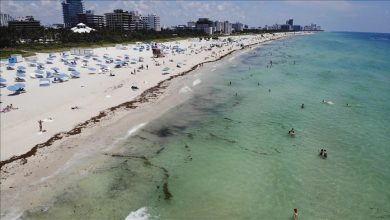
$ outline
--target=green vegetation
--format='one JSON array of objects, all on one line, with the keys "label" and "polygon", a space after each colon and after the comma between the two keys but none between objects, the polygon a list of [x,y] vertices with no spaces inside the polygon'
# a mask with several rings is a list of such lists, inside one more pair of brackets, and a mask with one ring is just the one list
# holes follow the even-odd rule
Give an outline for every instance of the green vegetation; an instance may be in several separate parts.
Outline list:
[{"label": "green vegetation", "polygon": [[[138,41],[149,42],[161,42],[185,39],[191,37],[218,37],[218,35],[210,36],[201,31],[191,30],[163,30],[160,32],[149,30],[142,30],[134,32],[128,32],[114,31],[106,29],[102,29],[86,34],[74,33],[69,29],[62,29],[42,28],[35,30],[28,30],[18,31],[5,27],[0,27],[0,58],[6,58],[13,54],[21,54],[24,56],[29,56],[33,55],[37,52],[51,52],[68,50],[75,47],[106,47],[118,44],[133,43]],[[257,30],[247,30],[240,34],[259,33],[268,33],[271,31]]]}]

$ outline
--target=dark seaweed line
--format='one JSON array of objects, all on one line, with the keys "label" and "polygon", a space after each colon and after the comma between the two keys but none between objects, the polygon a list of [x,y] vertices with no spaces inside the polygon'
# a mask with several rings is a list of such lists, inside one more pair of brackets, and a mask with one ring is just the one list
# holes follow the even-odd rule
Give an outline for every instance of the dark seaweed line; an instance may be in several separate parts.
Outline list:
[{"label": "dark seaweed line", "polygon": [[215,60],[211,60],[200,63],[192,67],[191,69],[176,75],[170,77],[158,83],[157,85],[146,90],[142,93],[135,99],[131,101],[125,102],[116,106],[107,109],[102,111],[97,115],[84,122],[79,124],[71,130],[66,132],[60,132],[52,136],[51,138],[44,142],[36,145],[26,153],[20,155],[16,155],[6,160],[0,161],[0,171],[4,165],[8,164],[21,159],[26,159],[33,156],[37,153],[38,149],[46,147],[51,146],[55,141],[60,140],[64,137],[68,137],[73,135],[80,134],[82,130],[90,125],[94,125],[95,124],[106,117],[107,113],[114,112],[119,109],[123,107],[127,109],[134,109],[138,107],[136,104],[140,103],[144,103],[150,100],[150,98],[156,98],[160,94],[161,94],[160,90],[164,89],[168,86],[164,84],[179,76],[183,76],[193,71],[203,64],[208,63],[215,62],[220,60],[236,51],[244,49],[252,46],[258,44],[266,42],[266,41],[263,42],[250,44],[240,48],[242,49],[233,50]]},{"label": "dark seaweed line", "polygon": [[[144,164],[144,165],[149,166],[155,167],[159,169],[163,172],[164,176],[163,181],[163,187],[164,199],[166,200],[170,200],[173,196],[171,192],[169,190],[168,183],[169,173],[167,169],[163,167],[152,164],[148,158],[142,155],[142,156],[129,155],[117,154],[112,154],[104,153],[104,155],[114,157],[124,158],[139,159],[143,160]],[[158,184],[157,189],[161,188],[160,187]],[[159,155],[159,151],[155,153]]]}]

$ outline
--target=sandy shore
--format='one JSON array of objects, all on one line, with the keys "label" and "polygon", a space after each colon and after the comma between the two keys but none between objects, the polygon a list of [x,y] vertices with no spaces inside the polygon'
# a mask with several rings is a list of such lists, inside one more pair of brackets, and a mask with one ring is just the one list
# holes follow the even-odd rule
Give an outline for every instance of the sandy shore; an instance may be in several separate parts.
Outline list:
[{"label": "sandy shore", "polygon": [[[128,67],[114,68],[114,64],[108,64],[115,76],[111,77],[107,74],[88,74],[86,69],[78,66],[77,70],[81,71],[81,77],[64,83],[53,84],[48,87],[40,87],[37,79],[26,78],[26,87],[27,93],[15,96],[8,96],[11,92],[5,88],[1,88],[1,109],[12,103],[17,109],[1,114],[1,214],[12,212],[12,207],[22,207],[23,210],[34,207],[42,201],[49,199],[55,192],[44,194],[40,193],[50,186],[48,178],[59,173],[72,163],[78,160],[80,155],[88,155],[100,153],[115,142],[129,136],[146,123],[154,119],[185,99],[176,88],[167,89],[170,80],[176,77],[184,75],[198,68],[202,63],[215,61],[245,46],[254,45],[287,36],[285,34],[261,35],[249,35],[238,37],[230,37],[235,41],[227,43],[226,38],[221,38],[217,41],[210,41],[186,40],[164,43],[167,47],[177,45],[181,48],[185,49],[184,53],[169,53],[163,58],[152,59],[151,51],[139,52],[131,49],[136,45],[128,45],[127,50],[112,48],[102,48],[94,49],[94,53],[101,57],[107,53],[113,58],[127,54],[131,57],[145,57],[142,63],[132,64]],[[8,84],[12,84],[16,70],[8,70],[2,65],[2,77],[6,79]],[[61,70],[67,68],[59,59],[60,53],[52,64],[45,67],[58,66]],[[38,120],[43,120],[43,127],[47,132],[38,132]],[[16,64],[27,66],[27,75],[35,69],[25,62]],[[130,72],[142,65],[149,67],[139,71],[134,75]],[[46,60],[49,54],[38,54],[37,58],[42,61]],[[169,67],[169,74],[163,75],[163,69]],[[113,124],[116,124],[115,134],[111,133]],[[140,88],[137,91],[130,88],[135,85]],[[132,121],[131,126],[123,121]],[[221,46],[211,48],[212,44]],[[77,105],[78,109],[71,109]],[[69,181],[65,177],[62,181]],[[22,196],[23,200],[16,198]],[[179,62],[181,67],[176,67]],[[122,120],[125,116],[128,120]],[[156,62],[160,63],[159,67]]]}]

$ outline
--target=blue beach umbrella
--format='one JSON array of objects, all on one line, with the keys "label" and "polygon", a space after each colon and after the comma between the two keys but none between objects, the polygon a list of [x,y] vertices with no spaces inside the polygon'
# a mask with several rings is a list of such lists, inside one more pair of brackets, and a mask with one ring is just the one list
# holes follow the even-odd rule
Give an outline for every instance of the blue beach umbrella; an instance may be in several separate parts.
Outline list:
[{"label": "blue beach umbrella", "polygon": [[8,90],[12,91],[16,91],[20,89],[25,87],[25,84],[21,83],[18,83],[7,87]]},{"label": "blue beach umbrella", "polygon": [[67,78],[65,77],[69,78],[69,75],[65,74],[66,73],[62,73],[57,75],[54,77],[61,78]]},{"label": "blue beach umbrella", "polygon": [[39,80],[39,86],[42,86],[40,87],[45,86],[50,86],[50,80],[46,78],[43,78]]},{"label": "blue beach umbrella", "polygon": [[11,91],[17,91],[19,88],[20,90],[20,88],[14,85],[10,85],[12,86],[8,86],[7,89]]},{"label": "blue beach umbrella", "polygon": [[33,71],[38,74],[41,74],[46,73],[42,70],[40,70],[36,69],[38,70]]},{"label": "blue beach umbrella", "polygon": [[74,75],[80,75],[80,72],[78,71],[71,71],[71,74]]},{"label": "blue beach umbrella", "polygon": [[23,83],[18,83],[14,84],[14,85],[21,88],[25,88],[26,85]]},{"label": "blue beach umbrella", "polygon": [[4,78],[0,77],[0,82],[2,83],[8,81]]},{"label": "blue beach umbrella", "polygon": [[88,70],[92,71],[96,71],[96,68],[94,67],[89,67]]},{"label": "blue beach umbrella", "polygon": [[26,77],[26,74],[22,73],[17,73],[16,76],[20,78],[22,78]]}]

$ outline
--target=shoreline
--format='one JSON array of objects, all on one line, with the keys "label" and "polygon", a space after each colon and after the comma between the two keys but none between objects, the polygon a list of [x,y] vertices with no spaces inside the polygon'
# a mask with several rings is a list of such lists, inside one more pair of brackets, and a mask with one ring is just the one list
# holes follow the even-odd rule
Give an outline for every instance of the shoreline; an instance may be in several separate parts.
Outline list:
[{"label": "shoreline", "polygon": [[76,135],[81,133],[83,129],[89,126],[94,125],[106,117],[111,113],[113,113],[118,109],[124,108],[125,109],[132,109],[137,108],[137,104],[148,102],[152,98],[156,98],[160,94],[165,91],[160,91],[166,88],[163,84],[168,82],[175,78],[185,75],[195,70],[199,67],[204,64],[218,61],[233,53],[247,48],[255,45],[259,45],[279,39],[285,37],[294,36],[296,35],[285,35],[277,37],[276,39],[270,39],[242,46],[242,47],[237,49],[233,49],[225,54],[213,60],[207,60],[194,65],[190,69],[180,73],[173,75],[168,78],[161,81],[156,85],[143,91],[142,93],[131,100],[122,103],[105,109],[99,112],[99,114],[94,116],[83,122],[79,123],[74,127],[71,130],[59,132],[53,135],[48,139],[42,143],[37,144],[32,147],[29,151],[20,155],[15,155],[5,160],[0,161],[0,170],[2,170],[5,165],[15,162],[19,160],[25,160],[30,157],[35,155],[39,149],[50,146],[55,142],[64,138],[65,137]]},{"label": "shoreline", "polygon": [[[16,207],[26,211],[50,200],[50,195],[55,195],[59,187],[45,188],[49,185],[57,185],[53,183],[64,185],[69,184],[77,178],[82,178],[78,172],[84,170],[93,169],[84,164],[79,165],[79,161],[83,163],[81,158],[88,157],[90,161],[104,161],[108,159],[107,156],[99,154],[111,149],[106,147],[96,149],[96,144],[107,142],[108,145],[112,145],[122,138],[139,129],[144,124],[152,121],[171,108],[180,103],[174,98],[180,97],[179,92],[170,87],[170,82],[174,79],[178,78],[183,79],[175,82],[182,83],[185,77],[181,78],[178,76],[192,76],[189,74],[199,69],[200,65],[219,61],[235,52],[241,51],[253,46],[260,46],[276,39],[250,44],[235,50],[230,51],[214,60],[206,60],[196,64],[189,69],[178,74],[173,75],[161,81],[156,85],[147,89],[133,99],[105,109],[98,114],[79,124],[70,130],[64,132],[60,132],[44,142],[36,145],[28,152],[19,156],[15,156],[6,161],[0,161],[2,162],[0,171],[2,175],[0,186],[3,193],[2,201],[9,201],[8,206],[3,203],[1,216],[8,218],[14,207]],[[123,125],[119,125],[125,117],[130,119],[132,128],[127,131],[129,124]],[[111,130],[115,135],[120,137],[116,139],[108,135]],[[103,134],[111,139],[106,140],[102,138],[99,134]],[[161,112],[154,109],[157,105],[164,110]],[[100,140],[87,139],[96,135]],[[17,198],[19,194],[24,196],[22,201]],[[119,132],[112,131],[110,127],[115,126],[114,130]],[[40,192],[45,191],[45,195],[40,195]],[[213,76],[209,73],[203,73],[211,77]],[[174,90],[173,97],[169,97]],[[65,178],[63,176],[70,172]],[[121,126],[124,129],[117,129]]]}]

